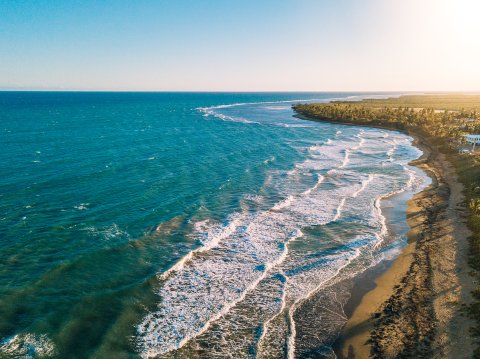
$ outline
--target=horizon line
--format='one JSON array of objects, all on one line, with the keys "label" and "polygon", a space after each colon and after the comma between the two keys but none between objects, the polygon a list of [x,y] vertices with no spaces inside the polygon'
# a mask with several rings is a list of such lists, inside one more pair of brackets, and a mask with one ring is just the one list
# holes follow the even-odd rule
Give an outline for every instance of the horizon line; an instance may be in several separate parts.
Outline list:
[{"label": "horizon line", "polygon": [[38,89],[34,88],[30,89],[0,88],[0,92],[82,92],[115,93],[357,93],[408,93],[427,94],[431,93],[444,94],[455,93],[472,94],[480,94],[480,90],[400,90],[250,90],[171,90],[132,90],[122,89],[118,90],[110,89]]}]

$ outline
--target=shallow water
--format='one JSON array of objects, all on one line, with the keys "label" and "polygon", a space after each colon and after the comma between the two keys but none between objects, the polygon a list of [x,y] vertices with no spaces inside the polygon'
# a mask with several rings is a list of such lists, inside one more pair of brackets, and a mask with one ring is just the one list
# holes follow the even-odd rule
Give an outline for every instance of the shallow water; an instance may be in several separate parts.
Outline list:
[{"label": "shallow water", "polygon": [[[348,298],[349,278],[395,253],[405,240],[405,218],[392,209],[396,231],[389,230],[382,206],[402,208],[410,195],[425,184],[425,179],[407,163],[420,155],[408,136],[391,131],[303,121],[292,117],[291,105],[296,101],[324,101],[363,94],[301,93],[246,94],[156,93],[0,93],[0,353],[14,355],[80,358],[97,357],[302,357],[331,356],[330,346],[345,320],[342,307]],[[392,193],[405,193],[394,201],[385,198]]]}]

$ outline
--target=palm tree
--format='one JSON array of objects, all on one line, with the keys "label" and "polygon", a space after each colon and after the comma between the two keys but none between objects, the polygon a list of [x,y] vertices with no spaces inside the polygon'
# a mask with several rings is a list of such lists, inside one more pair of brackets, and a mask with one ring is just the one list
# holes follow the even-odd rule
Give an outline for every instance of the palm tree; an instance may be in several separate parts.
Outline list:
[{"label": "palm tree", "polygon": [[480,214],[480,199],[472,199],[470,202],[469,207],[471,211],[475,214]]}]

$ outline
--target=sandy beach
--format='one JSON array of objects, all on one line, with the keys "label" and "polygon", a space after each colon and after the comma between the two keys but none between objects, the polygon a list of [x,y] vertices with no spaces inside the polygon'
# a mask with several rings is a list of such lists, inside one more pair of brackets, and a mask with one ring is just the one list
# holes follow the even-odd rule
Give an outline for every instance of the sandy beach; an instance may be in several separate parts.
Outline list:
[{"label": "sandy beach", "polygon": [[[429,138],[407,131],[415,139],[414,144],[423,151],[422,157],[411,163],[425,172],[433,180],[429,186],[409,200],[407,210],[407,221],[409,226],[408,243],[399,255],[386,270],[378,269],[366,278],[361,278],[356,286],[359,293],[352,293],[351,313],[346,313],[349,319],[343,329],[335,346],[337,358],[471,358],[474,346],[469,330],[475,324],[462,311],[461,303],[471,303],[471,292],[477,284],[471,275],[468,263],[468,237],[470,233],[465,223],[466,213],[465,199],[462,193],[464,187],[458,180],[454,169],[448,159],[435,148]],[[397,130],[389,126],[369,126]],[[342,122],[347,125],[365,125]],[[365,291],[361,286],[374,289]],[[313,119],[300,115],[304,119]]]},{"label": "sandy beach", "polygon": [[472,324],[461,312],[460,302],[469,302],[470,291],[475,287],[467,265],[468,237],[469,233],[464,223],[464,198],[462,194],[463,187],[456,179],[455,172],[444,156],[435,152],[424,138],[415,135],[415,143],[425,154],[412,164],[424,170],[432,179],[432,184],[427,188],[413,197],[408,203],[407,220],[411,229],[408,234],[409,243],[387,271],[375,280],[376,287],[364,295],[358,306],[354,310],[342,332],[337,347],[338,358],[410,358],[414,357],[453,358],[471,358],[473,347],[468,332]]}]

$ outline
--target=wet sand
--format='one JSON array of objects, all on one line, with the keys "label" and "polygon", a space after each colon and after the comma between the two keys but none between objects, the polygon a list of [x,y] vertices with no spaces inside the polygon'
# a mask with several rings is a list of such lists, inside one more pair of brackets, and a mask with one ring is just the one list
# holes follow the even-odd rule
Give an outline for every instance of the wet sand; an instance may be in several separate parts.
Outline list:
[{"label": "wet sand", "polygon": [[[467,263],[468,237],[469,233],[464,223],[464,201],[461,184],[457,180],[453,169],[444,156],[431,148],[426,140],[414,134],[409,134],[416,137],[415,143],[425,154],[412,164],[424,170],[432,179],[432,184],[421,192],[417,194],[408,202],[407,221],[410,227],[407,245],[387,270],[375,280],[375,287],[357,300],[358,305],[353,309],[336,345],[336,355],[341,358],[470,358],[474,349],[468,331],[472,323],[462,315],[460,303],[467,303],[470,299],[469,294],[474,285]],[[369,285],[364,278],[358,285]]]},{"label": "wet sand", "polygon": [[[432,184],[408,201],[407,220],[410,227],[407,245],[387,270],[374,269],[357,278],[351,298],[345,309],[348,320],[334,346],[338,359],[347,358],[451,358],[460,359],[473,357],[474,344],[469,330],[475,323],[462,313],[462,304],[471,303],[471,293],[477,284],[468,264],[468,237],[470,233],[465,223],[466,207],[462,184],[458,181],[454,168],[445,156],[433,145],[434,141],[418,133],[406,132],[415,139],[414,144],[424,152],[423,157],[410,163],[426,172],[432,180]],[[325,121],[348,125],[374,127],[399,131],[391,126],[374,126],[367,124],[338,121]],[[324,121],[306,117],[298,114],[299,118],[316,121]]]}]

